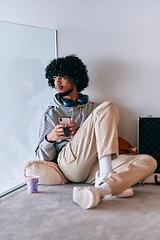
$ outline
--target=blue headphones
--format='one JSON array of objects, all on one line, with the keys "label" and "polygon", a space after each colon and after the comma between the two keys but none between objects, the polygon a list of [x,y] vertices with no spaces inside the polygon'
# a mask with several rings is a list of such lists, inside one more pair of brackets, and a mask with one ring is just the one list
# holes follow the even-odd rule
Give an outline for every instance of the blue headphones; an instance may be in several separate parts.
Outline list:
[{"label": "blue headphones", "polygon": [[[63,106],[67,107],[71,107],[74,106],[74,101],[69,99],[70,100],[64,100],[62,97],[61,100],[63,104]],[[77,101],[80,105],[84,104],[88,102],[88,98],[85,96],[81,94],[79,98],[78,97]]]}]

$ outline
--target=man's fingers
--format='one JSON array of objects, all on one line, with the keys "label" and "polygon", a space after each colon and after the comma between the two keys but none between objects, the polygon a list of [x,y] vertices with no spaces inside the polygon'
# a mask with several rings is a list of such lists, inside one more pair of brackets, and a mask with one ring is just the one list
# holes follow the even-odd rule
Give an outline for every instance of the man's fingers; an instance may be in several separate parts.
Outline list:
[{"label": "man's fingers", "polygon": [[74,118],[71,118],[71,123],[74,123]]}]

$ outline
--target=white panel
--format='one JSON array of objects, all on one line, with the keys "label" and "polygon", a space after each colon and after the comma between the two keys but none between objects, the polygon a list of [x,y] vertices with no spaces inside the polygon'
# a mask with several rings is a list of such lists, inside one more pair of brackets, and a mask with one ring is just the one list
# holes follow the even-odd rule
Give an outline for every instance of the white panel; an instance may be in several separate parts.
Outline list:
[{"label": "white panel", "polygon": [[54,35],[55,31],[51,30],[3,22],[0,22],[0,30],[1,34],[0,43],[1,48],[0,61],[1,70],[0,71],[0,142],[0,192],[2,192],[24,182],[23,169],[25,162],[36,159],[34,153],[38,139],[38,135],[39,123],[42,115],[52,98],[54,91],[47,86],[47,81],[45,78],[45,66],[55,57],[54,44]]}]

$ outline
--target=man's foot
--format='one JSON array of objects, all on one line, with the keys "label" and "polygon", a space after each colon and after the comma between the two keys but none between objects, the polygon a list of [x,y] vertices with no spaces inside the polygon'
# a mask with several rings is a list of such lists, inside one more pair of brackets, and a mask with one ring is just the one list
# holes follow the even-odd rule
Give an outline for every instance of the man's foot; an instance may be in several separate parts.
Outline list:
[{"label": "man's foot", "polygon": [[134,194],[134,192],[132,188],[129,188],[125,190],[121,193],[114,196],[116,197],[123,198],[132,197]]},{"label": "man's foot", "polygon": [[[133,189],[131,188],[129,188],[127,189],[121,193],[114,196],[121,198],[130,197],[134,195]],[[106,174],[100,177],[100,172],[98,171],[96,172],[95,181],[95,187],[101,187],[101,185],[104,181],[103,180],[106,175]]]},{"label": "man's foot", "polygon": [[73,201],[80,205],[83,209],[88,209],[96,207],[101,201],[105,196],[111,193],[111,189],[109,185],[106,183],[104,183],[100,186],[102,187],[95,188],[97,187],[74,187],[73,192]]},{"label": "man's foot", "polygon": [[78,205],[84,209],[88,209],[93,208],[98,205],[101,201],[101,195],[99,189],[92,187],[89,188],[85,187],[87,188],[74,187],[73,190],[73,201],[78,204]]}]

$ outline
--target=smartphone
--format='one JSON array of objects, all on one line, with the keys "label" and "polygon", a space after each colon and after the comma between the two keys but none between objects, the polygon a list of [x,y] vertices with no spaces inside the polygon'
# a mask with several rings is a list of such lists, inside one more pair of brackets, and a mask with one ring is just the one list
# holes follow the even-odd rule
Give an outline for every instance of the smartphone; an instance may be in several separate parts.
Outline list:
[{"label": "smartphone", "polygon": [[59,123],[62,124],[70,124],[71,120],[71,118],[69,117],[59,117],[58,120],[59,118]]},{"label": "smartphone", "polygon": [[[59,123],[62,124],[69,124],[71,122],[71,118],[69,117],[59,117],[58,120],[59,118]],[[70,132],[68,127],[65,127],[64,129],[63,127],[64,133],[65,136],[70,136]]]}]

